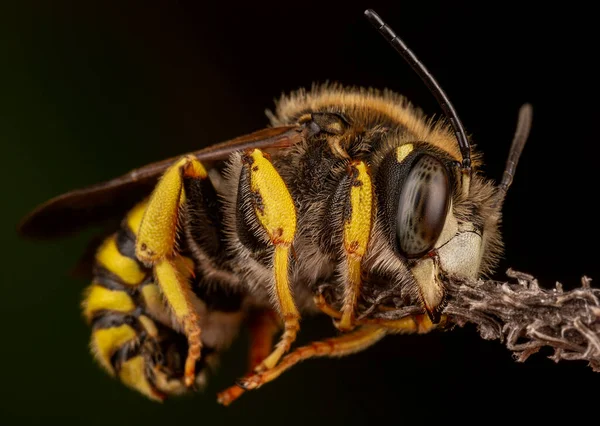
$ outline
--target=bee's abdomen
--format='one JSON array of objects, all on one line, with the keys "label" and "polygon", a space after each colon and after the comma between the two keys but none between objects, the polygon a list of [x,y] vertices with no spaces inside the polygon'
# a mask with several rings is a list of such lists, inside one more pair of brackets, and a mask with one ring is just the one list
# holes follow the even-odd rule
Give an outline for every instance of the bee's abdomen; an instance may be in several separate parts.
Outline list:
[{"label": "bee's abdomen", "polygon": [[153,399],[163,400],[165,394],[182,392],[186,390],[181,379],[181,366],[185,351],[185,341],[180,334],[160,322],[162,319],[167,325],[170,317],[163,304],[158,286],[154,284],[151,270],[142,265],[135,257],[135,234],[133,230],[137,228],[146,204],[142,203],[133,209],[123,222],[119,231],[107,238],[97,251],[92,284],[88,287],[83,304],[84,315],[92,327],[91,347],[95,357],[104,369],[121,380],[126,385]]}]

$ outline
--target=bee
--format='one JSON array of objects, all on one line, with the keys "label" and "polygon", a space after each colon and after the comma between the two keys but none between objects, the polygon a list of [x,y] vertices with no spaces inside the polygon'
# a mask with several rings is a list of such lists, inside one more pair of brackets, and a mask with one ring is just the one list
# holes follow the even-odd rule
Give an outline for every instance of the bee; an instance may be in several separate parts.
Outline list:
[{"label": "bee", "polygon": [[[114,216],[122,217],[120,225],[96,248],[91,281],[83,297],[83,315],[91,327],[91,349],[96,360],[109,373],[129,387],[156,401],[202,387],[219,359],[245,325],[251,331],[249,373],[217,397],[226,406],[247,391],[269,383],[298,362],[313,357],[337,357],[364,350],[391,333],[424,333],[444,327],[446,294],[442,277],[449,275],[472,279],[492,274],[503,248],[499,228],[502,206],[531,125],[531,106],[522,107],[503,177],[498,185],[480,174],[481,156],[472,149],[460,119],[443,90],[426,68],[374,11],[366,10],[366,17],[424,81],[446,114],[446,120],[431,120],[402,96],[391,92],[323,84],[282,97],[270,117],[271,127],[176,158],[147,165],[110,181],[61,195],[37,207],[19,226],[23,236],[51,238],[74,232]],[[300,318],[318,314],[330,316],[340,335],[293,349],[300,327]],[[376,296],[391,293],[407,307],[403,316],[393,319],[372,315]]]}]

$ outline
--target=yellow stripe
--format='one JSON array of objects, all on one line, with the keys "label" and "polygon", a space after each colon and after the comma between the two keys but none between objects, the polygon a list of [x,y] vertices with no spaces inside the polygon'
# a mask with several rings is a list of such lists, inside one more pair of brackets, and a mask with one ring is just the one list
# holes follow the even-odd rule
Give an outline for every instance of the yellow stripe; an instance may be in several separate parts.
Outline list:
[{"label": "yellow stripe", "polygon": [[99,249],[96,255],[96,260],[108,270],[120,278],[125,284],[134,285],[140,284],[146,276],[146,272],[142,270],[139,264],[133,259],[122,255],[118,250],[114,235],[105,240],[105,241]]},{"label": "yellow stripe", "polygon": [[95,351],[95,355],[98,360],[106,370],[114,374],[113,368],[110,362],[110,358],[116,350],[120,348],[124,344],[136,338],[136,332],[131,326],[124,324],[120,326],[104,329],[93,330],[92,344]]},{"label": "yellow stripe", "polygon": [[162,401],[163,397],[151,386],[146,377],[145,372],[145,364],[144,359],[140,356],[136,356],[124,362],[121,366],[119,377],[123,383],[150,398],[157,401]]},{"label": "yellow stripe", "polygon": [[132,232],[137,236],[139,229],[143,216],[148,204],[148,200],[144,200],[136,205],[132,210],[128,213],[126,221],[128,226]]},{"label": "yellow stripe", "polygon": [[255,208],[255,212],[259,221],[273,243],[278,244],[284,243],[291,244],[295,235],[296,225],[296,213],[294,204],[291,196],[283,180],[277,171],[268,159],[264,157],[263,153],[258,149],[254,149],[249,155],[253,162],[247,166],[249,166],[251,190],[259,194],[262,200],[262,205]]},{"label": "yellow stripe", "polygon": [[101,310],[111,310],[125,313],[133,311],[135,309],[135,305],[132,299],[126,292],[117,290],[111,290],[98,285],[90,285],[87,296],[84,302],[84,314],[89,321],[94,313],[95,312]]}]

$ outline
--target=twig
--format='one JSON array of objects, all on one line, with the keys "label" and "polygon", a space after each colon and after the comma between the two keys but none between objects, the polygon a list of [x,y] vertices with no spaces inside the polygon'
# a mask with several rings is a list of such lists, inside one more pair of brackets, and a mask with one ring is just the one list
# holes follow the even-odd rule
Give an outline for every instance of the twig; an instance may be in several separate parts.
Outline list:
[{"label": "twig", "polygon": [[[517,361],[522,362],[545,346],[554,350],[550,358],[556,362],[563,360],[587,360],[594,371],[600,372],[600,289],[590,287],[591,278],[582,277],[580,287],[566,292],[558,282],[553,290],[540,287],[534,276],[508,269],[507,274],[511,282],[502,282],[491,280],[469,281],[448,277],[444,280],[447,291],[447,304],[444,310],[451,324],[462,326],[468,323],[474,323],[482,338],[488,340],[497,339],[504,343],[509,350],[513,351]],[[418,307],[403,305],[401,299],[392,292],[384,292],[365,304],[362,317],[366,316],[390,319],[397,319],[422,310]]]}]

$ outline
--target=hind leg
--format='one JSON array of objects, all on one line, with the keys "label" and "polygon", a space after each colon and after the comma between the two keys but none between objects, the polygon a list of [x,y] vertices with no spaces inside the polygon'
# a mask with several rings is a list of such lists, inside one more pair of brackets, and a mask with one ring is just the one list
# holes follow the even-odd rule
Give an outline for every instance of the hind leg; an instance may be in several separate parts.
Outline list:
[{"label": "hind leg", "polygon": [[[241,299],[233,306],[229,295],[227,307],[215,306],[215,300],[223,297],[215,294],[189,294],[194,304],[193,310],[201,314],[198,326],[206,327],[207,332],[201,343],[204,347],[202,359],[193,361],[194,377],[183,380],[189,352],[189,340],[184,334],[165,303],[163,290],[155,280],[152,269],[145,266],[137,258],[135,251],[137,235],[144,213],[147,209],[147,202],[142,202],[132,209],[122,223],[119,231],[106,239],[97,251],[92,283],[87,289],[83,303],[84,316],[92,327],[91,347],[95,357],[104,369],[130,387],[155,400],[162,400],[167,395],[180,394],[188,390],[186,383],[200,385],[205,381],[206,367],[233,340],[243,318],[241,310]],[[173,267],[180,280],[191,283],[195,267],[191,259],[179,255],[173,261]]]},{"label": "hind leg", "polygon": [[93,282],[87,289],[83,303],[84,316],[92,327],[91,347],[95,357],[104,369],[130,387],[155,400],[162,400],[166,394],[180,393],[185,390],[179,371],[179,353],[182,347],[180,335],[156,320],[168,322],[169,313],[165,311],[158,287],[153,282],[151,271],[137,260],[135,254],[135,239],[141,216],[146,207],[146,203],[140,203],[129,214],[123,222],[119,231],[106,239],[97,251]]},{"label": "hind leg", "polygon": [[177,234],[181,226],[179,219],[180,210],[185,202],[184,179],[195,179],[202,180],[207,178],[207,173],[201,163],[191,156],[186,156],[170,167],[163,175],[156,186],[148,202],[138,230],[135,248],[137,258],[148,267],[152,267],[156,281],[177,322],[182,328],[188,340],[188,351],[185,370],[185,380],[188,387],[193,384],[195,376],[195,362],[200,359],[201,344],[199,318],[193,304],[193,295],[189,281],[177,266],[181,259],[176,249]]},{"label": "hind leg", "polygon": [[[274,336],[281,329],[275,312],[271,310],[261,310],[252,314],[249,321],[251,343],[249,353],[249,373],[251,376],[257,366],[272,352]],[[218,394],[217,399],[220,404],[224,405],[228,405],[235,400],[245,392],[244,388],[238,385],[233,385]]]}]

